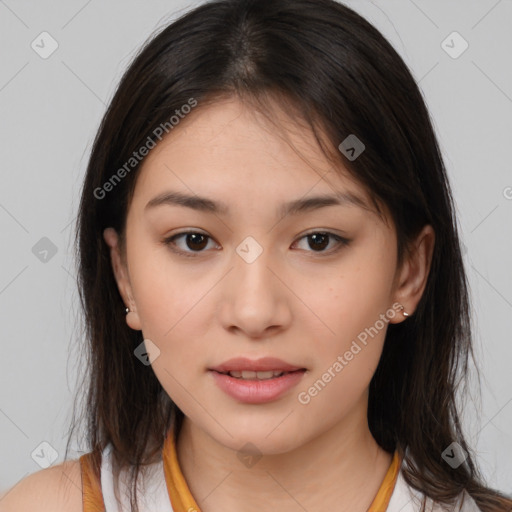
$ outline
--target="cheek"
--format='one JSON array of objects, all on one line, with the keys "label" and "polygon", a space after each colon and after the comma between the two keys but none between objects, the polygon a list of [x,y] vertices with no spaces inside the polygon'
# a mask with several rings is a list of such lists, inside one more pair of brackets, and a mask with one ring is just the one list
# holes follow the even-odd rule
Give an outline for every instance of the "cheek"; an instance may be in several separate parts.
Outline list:
[{"label": "cheek", "polygon": [[204,349],[200,342],[206,338],[201,334],[205,324],[203,310],[208,298],[205,293],[204,281],[191,279],[171,266],[168,258],[141,253],[133,257],[133,272],[132,285],[142,326],[143,339],[148,339],[158,347],[158,356],[151,363],[152,369],[165,391],[182,410],[189,408],[190,397],[199,391],[195,387],[199,381],[199,377],[204,370]]},{"label": "cheek", "polygon": [[[313,374],[308,382],[314,382],[320,379],[318,386],[321,390],[324,384],[335,393],[339,391],[343,395],[362,392],[369,382],[378,364],[390,318],[392,276],[394,268],[392,251],[388,249],[388,254],[377,257],[378,251],[358,251],[340,267],[334,279],[330,279],[327,293],[320,288],[311,297],[314,301],[315,325],[319,324],[317,317],[321,319],[322,330],[318,332],[315,342],[315,357],[317,361]],[[324,400],[331,392],[323,392]]]},{"label": "cheek", "polygon": [[153,247],[148,243],[145,248],[141,246],[133,248],[130,261],[130,271],[132,288],[142,326],[144,338],[152,340],[164,355],[173,355],[172,360],[179,364],[181,359],[190,361],[190,352],[194,350],[194,341],[201,339],[200,330],[205,322],[200,320],[204,315],[204,308],[208,301],[206,292],[209,288],[204,277],[191,275],[172,263],[170,256],[166,252],[166,248],[156,247],[153,241]]},{"label": "cheek", "polygon": [[349,338],[353,337],[366,328],[374,324],[379,318],[380,314],[384,314],[390,306],[392,279],[392,269],[386,258],[373,258],[362,254],[340,266],[338,270],[331,273],[327,286],[317,288],[314,293],[308,292],[312,305],[311,309],[323,322],[325,332],[336,338]]}]

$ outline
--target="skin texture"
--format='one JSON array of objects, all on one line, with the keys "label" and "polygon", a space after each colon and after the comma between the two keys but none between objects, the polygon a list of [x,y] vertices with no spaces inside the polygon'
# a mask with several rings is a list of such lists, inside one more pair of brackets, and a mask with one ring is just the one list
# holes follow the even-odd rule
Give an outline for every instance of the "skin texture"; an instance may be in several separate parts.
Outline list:
[{"label": "skin texture", "polygon": [[[125,254],[120,253],[116,231],[108,227],[103,235],[111,250],[113,268],[122,298],[130,311],[126,323],[156,345],[161,353],[151,364],[164,389],[186,415],[177,447],[181,468],[194,497],[204,512],[221,510],[266,511],[270,505],[283,511],[366,510],[377,492],[391,462],[391,455],[379,447],[369,431],[367,420],[368,387],[381,356],[387,325],[377,331],[351,360],[306,405],[298,400],[298,393],[307,391],[350,347],[359,334],[385,315],[392,324],[406,319],[392,304],[398,302],[412,315],[424,291],[435,237],[431,226],[424,226],[402,268],[397,268],[396,234],[390,218],[386,224],[372,211],[366,191],[341,166],[335,171],[316,143],[310,130],[289,118],[276,106],[273,117],[284,129],[283,133],[250,107],[234,98],[199,107],[176,127],[144,160],[127,216]],[[208,369],[237,355],[253,359],[270,356],[307,369],[300,383],[277,400],[263,404],[243,404],[218,389]],[[349,191],[363,198],[369,206],[337,205],[282,217],[276,212],[283,202],[335,191]],[[202,212],[180,206],[163,205],[144,210],[149,200],[170,189],[227,203],[229,214]],[[264,251],[250,264],[235,249],[250,235]],[[194,257],[177,254],[162,240],[185,231],[199,231],[211,237],[187,242],[186,235],[174,240],[174,248]],[[237,456],[247,442],[257,447],[262,457],[250,468]],[[304,235],[326,231],[350,239],[349,245],[341,245],[332,237],[315,242]]]},{"label": "skin texture", "polygon": [[83,511],[81,471],[79,460],[69,460],[28,475],[7,491],[0,493],[0,512],[22,512],[30,510],[41,512],[79,512]]}]

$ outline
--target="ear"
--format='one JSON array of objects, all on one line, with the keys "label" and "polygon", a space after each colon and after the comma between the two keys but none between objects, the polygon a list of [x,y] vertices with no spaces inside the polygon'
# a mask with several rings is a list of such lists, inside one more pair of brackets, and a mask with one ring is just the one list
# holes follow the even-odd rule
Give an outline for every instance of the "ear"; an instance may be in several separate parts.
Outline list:
[{"label": "ear", "polygon": [[126,316],[126,321],[129,327],[135,330],[142,330],[140,319],[138,315],[135,302],[133,296],[127,269],[122,259],[119,246],[119,237],[117,233],[113,228],[109,227],[104,230],[103,235],[105,241],[110,248],[110,252],[112,267],[119,291],[124,302],[130,311]]},{"label": "ear", "polygon": [[[431,265],[433,252],[435,241],[435,233],[431,225],[426,225],[421,231],[407,253],[405,260],[395,279],[395,285],[394,292],[395,300],[404,306],[404,310],[409,316],[413,314],[423,294],[427,281]],[[389,321],[392,323],[398,323],[408,318],[399,314]]]}]

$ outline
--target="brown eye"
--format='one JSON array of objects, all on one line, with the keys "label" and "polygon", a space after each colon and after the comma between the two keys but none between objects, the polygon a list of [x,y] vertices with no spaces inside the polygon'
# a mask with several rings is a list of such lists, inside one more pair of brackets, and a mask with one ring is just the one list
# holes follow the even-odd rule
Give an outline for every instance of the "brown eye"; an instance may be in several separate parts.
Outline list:
[{"label": "brown eye", "polygon": [[[341,247],[349,244],[351,241],[333,233],[327,232],[313,232],[306,235],[299,240],[307,239],[308,240],[306,251],[320,253],[331,253],[341,249]],[[333,248],[325,250],[333,239],[335,242]]]},{"label": "brown eye", "polygon": [[[194,257],[196,253],[206,252],[203,250],[206,248],[211,237],[203,233],[197,232],[183,232],[167,238],[163,241],[164,244],[169,246],[173,251],[186,256]],[[181,238],[186,242],[179,244],[175,242]]]},{"label": "brown eye", "polygon": [[202,250],[207,244],[207,236],[200,233],[190,233],[185,235],[186,246],[192,250]]},{"label": "brown eye", "polygon": [[307,236],[309,243],[309,247],[315,250],[322,250],[329,245],[329,235],[325,233],[315,233]]}]

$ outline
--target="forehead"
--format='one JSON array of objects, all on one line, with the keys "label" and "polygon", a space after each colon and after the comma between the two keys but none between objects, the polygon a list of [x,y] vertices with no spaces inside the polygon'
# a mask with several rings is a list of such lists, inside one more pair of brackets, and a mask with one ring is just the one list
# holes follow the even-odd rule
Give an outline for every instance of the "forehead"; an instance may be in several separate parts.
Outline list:
[{"label": "forehead", "polygon": [[143,162],[137,180],[135,195],[151,199],[158,193],[163,196],[168,188],[181,191],[183,194],[225,199],[216,205],[207,205],[204,209],[228,209],[226,204],[245,194],[265,197],[266,204],[287,199],[331,194],[339,196],[346,203],[351,203],[374,209],[369,196],[363,186],[356,181],[340,163],[335,167],[320,148],[310,127],[286,114],[277,104],[270,118],[234,97],[213,103],[199,106],[176,126],[150,152]]},{"label": "forehead", "polygon": [[221,158],[228,159],[233,156],[247,157],[247,166],[250,166],[249,156],[259,161],[272,159],[282,164],[296,163],[301,158],[300,153],[313,162],[325,163],[325,156],[319,147],[309,126],[301,119],[291,118],[275,100],[269,105],[269,112],[260,112],[252,104],[241,101],[235,97],[229,97],[212,103],[200,104],[177,124],[149,154],[143,165],[150,165],[155,161],[168,158],[170,152],[193,148],[198,156],[207,155],[217,160]]}]

